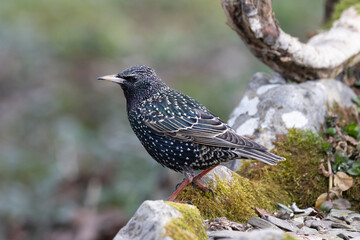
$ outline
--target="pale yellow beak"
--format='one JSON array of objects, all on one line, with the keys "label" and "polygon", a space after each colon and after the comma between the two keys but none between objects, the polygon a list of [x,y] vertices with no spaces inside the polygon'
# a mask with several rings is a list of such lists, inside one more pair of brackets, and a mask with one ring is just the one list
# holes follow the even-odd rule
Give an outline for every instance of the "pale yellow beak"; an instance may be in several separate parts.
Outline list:
[{"label": "pale yellow beak", "polygon": [[121,84],[126,80],[118,77],[117,78],[117,74],[113,74],[115,75],[108,75],[96,78],[99,80],[103,80],[110,81]]}]

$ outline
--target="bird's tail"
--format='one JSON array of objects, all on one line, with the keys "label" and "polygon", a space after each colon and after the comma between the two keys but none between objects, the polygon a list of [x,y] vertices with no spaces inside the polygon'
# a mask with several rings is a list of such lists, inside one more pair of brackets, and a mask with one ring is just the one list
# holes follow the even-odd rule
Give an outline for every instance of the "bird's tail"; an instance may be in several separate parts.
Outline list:
[{"label": "bird's tail", "polygon": [[250,159],[255,159],[260,161],[266,164],[271,165],[276,165],[278,161],[282,161],[286,160],[285,158],[278,156],[269,152],[256,149],[251,149],[247,148],[249,149],[238,149],[237,152],[243,157]]}]

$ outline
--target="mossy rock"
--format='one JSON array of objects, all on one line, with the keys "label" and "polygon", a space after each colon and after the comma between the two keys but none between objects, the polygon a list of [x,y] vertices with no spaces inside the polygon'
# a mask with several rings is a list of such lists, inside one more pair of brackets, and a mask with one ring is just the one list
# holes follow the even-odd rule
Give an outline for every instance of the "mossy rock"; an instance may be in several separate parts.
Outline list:
[{"label": "mossy rock", "polygon": [[[276,154],[285,157],[287,161],[279,162],[277,166],[273,166],[265,165],[259,162],[249,161],[244,161],[244,163],[236,173],[233,173],[234,182],[227,182],[217,178],[208,186],[214,190],[215,196],[214,198],[210,192],[205,193],[196,187],[189,186],[178,196],[177,200],[184,201],[190,201],[200,210],[201,216],[205,219],[211,219],[224,216],[233,221],[245,223],[250,217],[257,216],[256,208],[260,208],[272,212],[277,210],[277,203],[289,204],[296,202],[299,207],[306,208],[315,205],[316,199],[323,193],[328,192],[328,178],[318,173],[318,168],[322,162],[327,156],[323,149],[326,143],[322,136],[309,130],[301,130],[293,128],[289,130],[288,135],[279,136],[273,151]],[[360,178],[357,176],[353,187],[343,193],[344,197],[350,201],[353,209],[360,209]]]},{"label": "mossy rock", "polygon": [[[257,215],[256,208],[263,208],[269,211],[273,211],[277,209],[277,203],[290,203],[290,196],[279,186],[273,186],[263,182],[257,181],[252,181],[233,172],[233,177],[234,181],[228,182],[222,180],[218,178],[208,186],[214,191],[214,198],[210,192],[205,193],[197,187],[188,186],[178,197],[177,200],[182,201],[190,201],[199,209],[201,214],[204,219],[212,219],[224,216],[233,221],[245,223],[248,219]],[[215,187],[215,182],[217,183]]]},{"label": "mossy rock", "polygon": [[278,155],[285,157],[286,161],[280,162],[276,167],[266,166],[260,163],[252,164],[246,163],[241,166],[238,172],[240,175],[253,180],[259,181],[264,184],[268,184],[274,186],[280,186],[284,191],[288,193],[292,202],[296,202],[301,207],[306,207],[313,206],[318,196],[323,193],[328,191],[328,179],[317,172],[322,160],[326,158],[326,154],[322,148],[325,143],[321,136],[308,130],[299,130],[294,128],[289,130],[289,134],[280,136],[275,144],[276,147],[273,152]]},{"label": "mossy rock", "polygon": [[167,236],[174,240],[192,240],[194,239],[203,240],[207,239],[207,235],[205,229],[203,225],[203,220],[198,209],[195,207],[184,204],[171,202],[165,202],[170,205],[176,209],[182,214],[182,218],[175,218],[170,221],[170,223],[165,226],[165,232],[163,236],[165,237]]}]

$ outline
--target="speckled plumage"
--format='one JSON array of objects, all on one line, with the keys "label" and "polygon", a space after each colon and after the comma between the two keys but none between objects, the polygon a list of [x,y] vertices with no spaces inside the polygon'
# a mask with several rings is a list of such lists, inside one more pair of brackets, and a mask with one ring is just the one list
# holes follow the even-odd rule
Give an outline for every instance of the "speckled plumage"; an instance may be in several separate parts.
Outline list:
[{"label": "speckled plumage", "polygon": [[158,162],[162,165],[179,172],[191,172],[194,170],[202,170],[207,169],[220,163],[239,158],[257,159],[267,164],[276,164],[276,162],[284,159],[266,151],[266,148],[244,137],[240,136],[224,122],[198,102],[186,95],[168,87],[164,84],[151,68],[144,66],[134,66],[118,74],[111,76],[111,80],[119,83],[123,90],[127,101],[127,111],[131,127],[149,154]]}]

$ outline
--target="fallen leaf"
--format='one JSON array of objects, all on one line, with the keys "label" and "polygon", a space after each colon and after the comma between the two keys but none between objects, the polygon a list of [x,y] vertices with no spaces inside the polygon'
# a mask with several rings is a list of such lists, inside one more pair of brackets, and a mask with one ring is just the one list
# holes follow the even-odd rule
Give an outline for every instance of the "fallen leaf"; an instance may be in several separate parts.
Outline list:
[{"label": "fallen leaf", "polygon": [[335,186],[340,188],[342,190],[340,191],[345,191],[349,189],[353,184],[353,178],[346,174],[347,173],[341,172],[337,172],[335,176],[334,177],[334,184]]},{"label": "fallen leaf", "polygon": [[354,146],[357,146],[358,144],[358,142],[352,137],[348,135],[345,135],[344,137],[347,142]]},{"label": "fallen leaf", "polygon": [[336,187],[331,188],[328,193],[328,196],[329,200],[333,200],[337,198],[341,198],[342,196],[342,191],[339,187],[335,186]]},{"label": "fallen leaf", "polygon": [[324,193],[320,195],[317,199],[315,204],[315,208],[319,208],[323,202],[327,201],[328,199],[328,193]]}]

